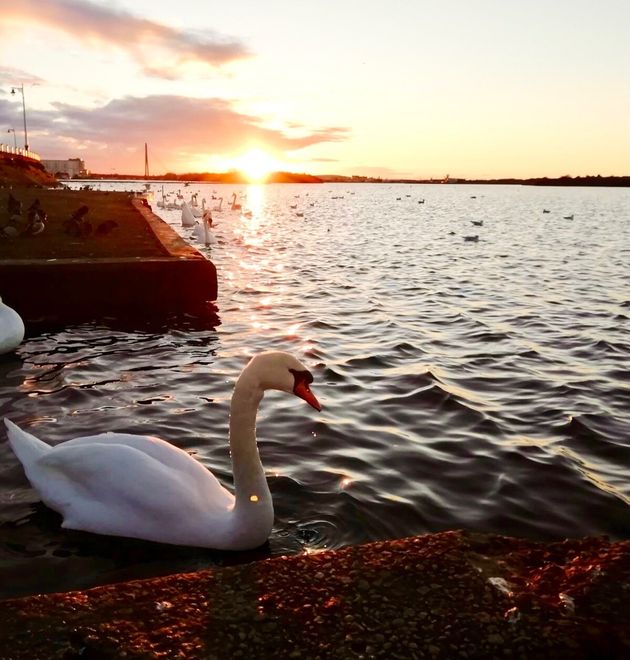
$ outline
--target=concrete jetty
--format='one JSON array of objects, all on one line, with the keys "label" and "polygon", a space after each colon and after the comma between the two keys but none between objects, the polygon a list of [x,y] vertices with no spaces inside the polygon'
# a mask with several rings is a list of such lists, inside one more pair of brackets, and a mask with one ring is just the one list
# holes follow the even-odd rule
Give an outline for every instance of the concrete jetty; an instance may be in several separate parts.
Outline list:
[{"label": "concrete jetty", "polygon": [[202,658],[216,660],[238,658],[369,659],[472,658],[581,659],[630,657],[630,542],[611,542],[600,537],[548,543],[455,531],[374,543],[337,550],[274,558],[241,565],[99,587],[84,591],[36,596],[0,602],[0,657],[34,660],[38,658]]},{"label": "concrete jetty", "polygon": [[[26,207],[36,197],[49,213],[45,231],[37,236],[24,236],[0,239],[0,294],[5,302],[19,312],[25,322],[81,322],[104,317],[157,316],[180,312],[201,313],[217,298],[217,277],[215,265],[202,254],[183,240],[140,199],[121,193],[108,193],[26,189],[11,192]],[[83,203],[89,207],[94,227],[110,219],[116,227],[105,235],[70,236],[63,230],[69,214]],[[0,208],[7,205],[0,194]]]}]

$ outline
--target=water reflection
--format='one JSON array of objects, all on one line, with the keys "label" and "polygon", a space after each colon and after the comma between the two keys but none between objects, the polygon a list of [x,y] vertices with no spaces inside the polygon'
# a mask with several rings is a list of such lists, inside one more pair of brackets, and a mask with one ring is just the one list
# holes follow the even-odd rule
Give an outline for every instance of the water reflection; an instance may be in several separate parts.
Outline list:
[{"label": "water reflection", "polygon": [[[0,361],[0,413],[22,421],[36,421],[52,443],[111,428],[164,436],[193,453],[229,487],[231,475],[227,439],[230,393],[236,377],[252,353],[281,348],[297,355],[312,369],[326,412],[312,417],[296,413],[295,401],[265,396],[258,424],[259,447],[277,510],[274,531],[262,555],[310,551],[377,539],[452,528],[463,528],[544,538],[591,534],[630,539],[630,451],[624,438],[630,424],[628,379],[630,299],[625,266],[630,247],[627,219],[630,191],[504,187],[427,186],[422,189],[391,185],[342,187],[334,186],[250,186],[243,207],[252,217],[225,209],[215,215],[218,243],[210,253],[219,273],[219,311],[205,323],[182,320],[147,329],[84,325],[31,335],[20,349],[20,363],[5,370]],[[45,563],[66,543],[64,531],[41,530],[28,516],[18,531],[0,526],[0,553],[28,573],[28,552],[42,551]],[[10,500],[4,520],[17,520],[30,505],[31,492],[0,439],[0,499]],[[96,540],[83,556],[55,557],[55,573],[97,580],[117,574]],[[228,200],[237,187],[191,184],[187,189],[209,199],[211,189]],[[188,567],[238,559],[192,552]],[[472,219],[484,220],[478,244],[462,242]],[[162,556],[159,570],[187,570],[175,558]],[[178,211],[159,211],[185,237]],[[557,218],[564,207],[576,213],[572,224]],[[22,549],[9,551],[6,543],[15,543]],[[582,244],[588,234],[592,251]]]}]

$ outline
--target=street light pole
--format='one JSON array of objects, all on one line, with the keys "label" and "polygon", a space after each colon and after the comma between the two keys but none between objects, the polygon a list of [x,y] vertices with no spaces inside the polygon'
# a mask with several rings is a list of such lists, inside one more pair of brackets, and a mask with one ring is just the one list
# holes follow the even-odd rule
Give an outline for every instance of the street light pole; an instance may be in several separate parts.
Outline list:
[{"label": "street light pole", "polygon": [[9,133],[13,133],[14,149],[17,149],[17,144],[16,140],[15,129],[13,128],[11,128],[6,131]]},{"label": "street light pole", "polygon": [[20,91],[22,96],[23,110],[24,133],[25,143],[25,150],[27,151],[29,150],[26,119],[26,118],[24,87],[22,83],[19,87],[12,87],[11,94],[14,95],[16,91]]}]

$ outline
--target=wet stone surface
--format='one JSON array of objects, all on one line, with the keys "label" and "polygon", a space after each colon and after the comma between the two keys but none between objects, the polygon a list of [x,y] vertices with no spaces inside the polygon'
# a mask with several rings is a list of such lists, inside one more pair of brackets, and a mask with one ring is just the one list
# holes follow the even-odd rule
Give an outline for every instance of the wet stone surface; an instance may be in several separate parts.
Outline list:
[{"label": "wet stone surface", "polygon": [[478,658],[505,657],[540,658],[622,658],[630,655],[630,543],[591,538],[547,544],[500,536],[447,532],[314,554],[275,558],[240,566],[96,588],[88,591],[40,596],[0,602],[0,657],[25,658]]}]

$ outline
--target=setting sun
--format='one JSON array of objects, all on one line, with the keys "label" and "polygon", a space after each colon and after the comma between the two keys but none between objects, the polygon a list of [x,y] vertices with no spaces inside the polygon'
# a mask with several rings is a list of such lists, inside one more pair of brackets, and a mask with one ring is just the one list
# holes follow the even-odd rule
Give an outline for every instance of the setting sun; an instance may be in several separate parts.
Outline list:
[{"label": "setting sun", "polygon": [[266,153],[258,149],[254,149],[245,153],[234,161],[234,166],[246,176],[248,180],[255,182],[262,180],[272,172],[279,168],[279,163]]}]

